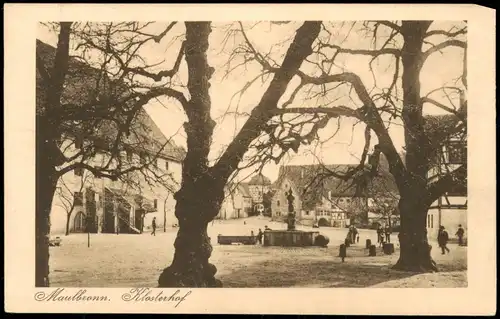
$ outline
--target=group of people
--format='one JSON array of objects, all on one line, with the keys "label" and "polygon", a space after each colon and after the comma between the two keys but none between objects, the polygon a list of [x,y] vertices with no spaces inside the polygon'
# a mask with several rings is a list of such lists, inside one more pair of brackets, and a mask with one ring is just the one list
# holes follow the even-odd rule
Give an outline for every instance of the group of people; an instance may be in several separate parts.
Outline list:
[{"label": "group of people", "polygon": [[[443,255],[450,252],[450,250],[447,246],[447,244],[449,240],[449,236],[444,226],[440,226],[439,229],[437,240],[438,240],[438,244],[441,249]],[[465,245],[464,241],[465,231],[462,226],[463,225],[459,224],[458,229],[455,235],[458,237],[458,244],[459,246],[463,246]]]},{"label": "group of people", "polygon": [[357,242],[359,243],[359,233],[357,229],[354,225],[350,225],[348,233],[347,238],[351,244],[353,244]]},{"label": "group of people", "polygon": [[379,245],[383,245],[385,243],[390,243],[391,241],[391,235],[392,231],[390,226],[389,225],[385,225],[385,227],[379,224],[377,230],[377,236]]},{"label": "group of people", "polygon": [[[259,244],[262,244],[263,239],[263,235],[264,235],[263,231],[259,228],[259,229],[258,233],[256,237]],[[254,237],[255,235],[253,231],[251,231],[251,236]],[[267,225],[266,227],[265,225],[265,230],[270,230]]]}]

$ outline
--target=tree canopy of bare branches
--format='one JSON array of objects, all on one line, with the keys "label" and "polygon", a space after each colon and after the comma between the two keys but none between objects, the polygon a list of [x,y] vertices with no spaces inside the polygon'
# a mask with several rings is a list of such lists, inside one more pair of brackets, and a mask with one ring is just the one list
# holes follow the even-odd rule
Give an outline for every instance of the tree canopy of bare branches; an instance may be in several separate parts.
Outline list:
[{"label": "tree canopy of bare branches", "polygon": [[[48,255],[49,217],[52,201],[58,182],[63,175],[76,169],[89,171],[94,177],[122,181],[135,188],[140,188],[140,179],[151,185],[163,185],[167,191],[174,191],[172,174],[154,165],[158,157],[170,157],[177,161],[183,160],[183,151],[160,133],[143,108],[151,100],[171,92],[169,85],[157,86],[134,81],[134,74],[145,72],[132,67],[140,57],[135,53],[149,40],[159,41],[168,31],[158,35],[143,34],[144,23],[126,23],[110,24],[61,22],[46,24],[58,33],[57,47],[53,47],[38,40],[36,53],[37,83],[36,133],[37,141],[37,211],[36,286],[48,286]],[[131,152],[140,155],[141,160],[128,158]],[[170,73],[163,73],[162,76],[172,76],[175,70]]]},{"label": "tree canopy of bare branches", "polygon": [[[352,118],[365,124],[365,140],[359,165],[345,172],[330,172],[330,176],[345,180],[352,180],[360,186],[366,185],[366,180],[377,175],[378,155],[383,152],[389,163],[389,169],[396,181],[401,197],[399,204],[402,218],[401,247],[401,257],[396,267],[403,269],[433,271],[437,269],[429,254],[425,226],[425,220],[428,208],[437,199],[458,184],[466,184],[467,162],[455,167],[437,181],[428,182],[427,174],[447,140],[452,136],[460,135],[465,138],[467,111],[466,23],[459,21],[444,29],[435,21],[358,21],[337,23],[321,22],[321,28],[309,54],[294,75],[297,84],[290,88],[288,96],[282,103],[270,105],[272,118],[260,127],[263,137],[254,144],[261,161],[279,160],[291,149],[297,152],[299,146],[318,139],[318,131],[325,127],[331,118]],[[233,32],[241,40],[231,56],[234,67],[228,67],[228,73],[252,63],[259,65],[262,71],[256,78],[272,75],[277,76],[287,65],[276,62],[276,48],[271,46],[270,51],[260,52],[248,33],[249,27],[239,23],[232,26]],[[426,93],[422,92],[420,76],[425,65],[436,54],[449,54],[453,50],[461,50],[462,60],[448,68],[462,70],[459,76],[453,83],[433,88]],[[388,128],[392,123],[402,126],[404,131],[405,157],[401,157]],[[362,57],[357,61],[364,61],[364,74],[359,73],[360,68],[357,64],[355,72],[344,66],[352,57]],[[427,116],[423,109],[430,106],[438,108],[440,116]],[[367,154],[371,147],[375,148],[372,155],[373,162],[366,162]],[[243,94],[254,82],[250,81],[238,94]],[[376,136],[378,143],[372,147],[372,133]],[[366,73],[371,74],[372,79],[367,81]],[[381,69],[380,64],[386,65],[386,70]]]},{"label": "tree canopy of bare branches", "polygon": [[[425,218],[429,205],[452,184],[463,180],[466,175],[466,166],[462,165],[434,183],[428,184],[426,176],[432,156],[449,135],[466,128],[466,99],[454,106],[439,102],[430,91],[424,99],[419,77],[425,64],[436,54],[445,54],[451,48],[466,49],[466,24],[447,29],[433,29],[434,21],[369,21],[334,23],[317,21],[295,22],[270,23],[270,28],[288,28],[283,41],[269,45],[258,45],[248,32],[258,24],[232,23],[224,30],[223,49],[231,51],[226,65],[217,69],[209,64],[208,50],[210,46],[211,22],[185,22],[181,36],[171,36],[172,41],[179,43],[175,60],[170,62],[171,68],[163,69],[148,60],[140,48],[146,43],[159,43],[175,29],[183,26],[179,23],[168,23],[158,32],[145,31],[151,23],[128,22],[124,23],[82,24],[61,23],[58,43],[53,66],[39,71],[50,83],[37,124],[45,128],[37,138],[39,148],[57,156],[48,156],[36,164],[51,176],[57,176],[57,168],[64,162],[54,144],[58,131],[64,122],[63,118],[49,114],[61,114],[63,87],[68,70],[70,33],[75,35],[82,48],[101,53],[100,64],[109,65],[107,76],[119,83],[128,83],[117,97],[93,97],[90,102],[92,112],[119,111],[120,116],[112,119],[120,133],[129,134],[130,123],[138,110],[150,100],[161,96],[169,98],[182,107],[187,119],[183,126],[187,139],[187,152],[183,161],[182,184],[175,196],[179,227],[172,264],[163,271],[159,279],[159,286],[218,287],[223,284],[215,278],[217,268],[209,262],[212,249],[206,229],[207,225],[218,213],[224,197],[224,188],[230,177],[243,166],[262,165],[269,161],[280,162],[285,154],[315,142],[332,119],[351,118],[365,125],[365,141],[359,166],[338,176],[347,180],[353,178],[362,181],[377,175],[377,162],[365,163],[374,137],[378,140],[372,155],[374,159],[381,153],[386,157],[400,193],[399,207],[402,220],[400,269],[435,270],[435,265],[430,257],[425,228]],[[260,71],[234,95],[239,99],[260,79],[263,87],[246,111],[234,113],[244,116],[244,123],[214,162],[209,159],[216,121],[212,118],[211,80],[214,74],[226,69],[224,78],[251,65],[258,66]],[[423,109],[430,104],[451,113],[455,123],[442,137],[428,131]],[[367,59],[364,69],[373,75],[369,88],[364,77],[347,67],[346,56],[360,56]],[[388,128],[392,122],[404,126],[405,158],[401,158]],[[462,75],[452,90],[442,89],[448,94],[459,92],[465,97],[466,83],[466,63],[462,62],[455,68],[463,68]],[[376,65],[389,59],[389,79],[379,79],[376,74],[385,73]],[[116,179],[116,172],[94,170],[96,174]],[[346,45],[352,37],[358,39],[358,47]],[[92,167],[76,164],[92,171]],[[184,79],[179,75],[186,70]]]}]

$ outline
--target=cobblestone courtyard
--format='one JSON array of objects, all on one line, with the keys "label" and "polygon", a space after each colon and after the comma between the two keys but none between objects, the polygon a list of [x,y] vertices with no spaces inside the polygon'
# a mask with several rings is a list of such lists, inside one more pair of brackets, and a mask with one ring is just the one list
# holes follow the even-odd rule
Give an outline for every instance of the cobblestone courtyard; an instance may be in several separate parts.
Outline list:
[{"label": "cobblestone courtyard", "polygon": [[[217,277],[223,281],[225,287],[408,287],[416,288],[437,287],[467,287],[467,248],[450,245],[451,253],[447,255],[441,255],[434,242],[433,257],[440,268],[440,273],[416,274],[392,270],[389,267],[397,261],[400,251],[396,244],[396,254],[389,256],[383,255],[381,248],[377,248],[377,257],[369,257],[364,245],[366,238],[376,242],[376,235],[374,230],[360,230],[360,243],[349,248],[345,264],[337,257],[339,247],[347,233],[347,229],[322,228],[318,230],[330,238],[329,248],[289,248],[233,245],[223,246],[217,244],[217,234],[232,235],[248,235],[267,225],[273,229],[283,229],[286,225],[274,223],[264,219],[249,218],[244,225],[244,220],[217,221],[207,229],[212,239],[213,249],[211,260],[218,268]],[[91,247],[87,247],[87,234],[72,234],[68,236],[61,236],[63,240],[61,247],[51,247],[50,255],[51,275],[51,286],[78,287],[156,287],[158,277],[164,267],[171,263],[173,256],[173,244],[177,229],[167,229],[167,233],[157,229],[157,237],[146,233],[141,235],[117,234],[91,234]],[[393,242],[397,242],[397,234],[392,234]]]}]

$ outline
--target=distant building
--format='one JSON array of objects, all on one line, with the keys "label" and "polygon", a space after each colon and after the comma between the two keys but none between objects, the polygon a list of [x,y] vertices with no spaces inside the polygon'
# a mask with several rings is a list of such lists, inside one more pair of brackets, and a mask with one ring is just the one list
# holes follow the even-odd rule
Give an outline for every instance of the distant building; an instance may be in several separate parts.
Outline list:
[{"label": "distant building", "polygon": [[[290,190],[295,198],[293,204],[296,211],[300,212],[302,208],[302,203],[298,188],[296,186],[286,175],[280,175],[278,179],[273,186],[273,190],[271,202],[271,215],[273,220],[280,221],[285,221],[288,215],[288,201],[287,197]],[[310,214],[310,220],[313,221],[313,216]]]},{"label": "distant building", "polygon": [[[126,183],[93,176],[90,172],[82,169],[76,169],[63,175],[60,179],[53,201],[51,213],[51,233],[61,233],[65,231],[67,220],[68,200],[72,201],[74,208],[68,222],[69,232],[113,233],[117,231],[124,233],[139,233],[149,225],[155,216],[158,226],[178,224],[174,212],[175,202],[173,195],[180,185],[182,166],[185,151],[167,139],[144,109],[141,109],[131,124],[133,133],[119,145],[121,162],[124,167],[151,162],[152,170],[167,177],[167,183],[149,185],[140,173],[135,175],[133,183]],[[111,125],[102,125],[92,136],[82,136],[76,125],[68,124],[66,128],[66,135],[61,137],[59,145],[67,157],[77,154],[79,150],[91,144],[98,148],[94,156],[88,159],[89,164],[101,165],[109,161],[110,136],[116,135],[116,129]],[[63,94],[64,103],[86,104],[93,90],[93,82],[100,71],[75,59],[70,59]],[[38,40],[36,45],[37,53],[46,66],[52,66],[55,53],[55,48]],[[37,68],[37,110],[40,106],[41,96],[45,93],[42,78]],[[103,76],[102,83],[106,82]]]},{"label": "distant building", "polygon": [[254,215],[262,215],[264,212],[264,203],[265,197],[268,192],[272,191],[270,179],[260,173],[252,177],[249,182],[243,182],[227,185],[225,189],[225,198],[221,206],[219,213],[216,217],[216,219],[230,219],[245,218]]},{"label": "distant building", "polygon": [[[467,233],[467,182],[442,195],[432,204],[428,212],[426,224],[428,233],[430,238],[436,238],[440,224],[446,227],[452,239],[460,223]],[[465,130],[458,130],[458,132],[448,135],[441,144],[437,155],[428,172],[428,182],[431,183],[443,177],[449,172],[453,171],[462,165],[467,165],[467,138]],[[435,124],[433,129],[440,130],[449,129],[457,124],[457,118],[453,115],[443,115],[439,116],[427,116],[426,120]]]},{"label": "distant building", "polygon": [[251,180],[247,183],[245,183],[247,186],[251,196],[253,205],[253,210],[258,214],[262,214],[264,211],[264,194],[268,193],[271,189],[271,183],[270,179],[266,177],[261,173],[260,173],[251,178]]},{"label": "distant building", "polygon": [[285,199],[285,210],[287,205],[284,193],[291,186],[295,199],[296,216],[298,224],[309,225],[316,224],[320,226],[345,227],[353,223],[359,226],[368,224],[368,214],[376,208],[370,194],[376,194],[382,196],[397,194],[397,188],[391,174],[382,169],[378,176],[369,182],[364,193],[358,195],[352,180],[343,180],[334,176],[322,177],[328,170],[339,174],[343,174],[358,165],[289,165],[291,166],[281,166],[277,182],[273,186],[277,191],[273,199],[272,216],[274,220],[283,220],[281,206],[281,202]]},{"label": "distant building", "polygon": [[225,198],[221,206],[219,213],[216,217],[216,219],[223,219],[221,220],[244,218],[248,217],[252,211],[252,198],[246,185],[236,184],[237,185],[231,184],[225,187]]}]

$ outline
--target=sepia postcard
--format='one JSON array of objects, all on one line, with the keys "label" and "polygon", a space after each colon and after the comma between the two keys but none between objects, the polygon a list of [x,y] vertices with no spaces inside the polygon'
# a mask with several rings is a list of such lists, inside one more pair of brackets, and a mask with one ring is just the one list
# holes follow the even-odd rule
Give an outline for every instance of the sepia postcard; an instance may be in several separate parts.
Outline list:
[{"label": "sepia postcard", "polygon": [[6,4],[4,12],[5,82],[5,311],[16,313],[148,313],[492,315],[496,312],[495,43],[495,10],[473,5],[224,4]]}]

